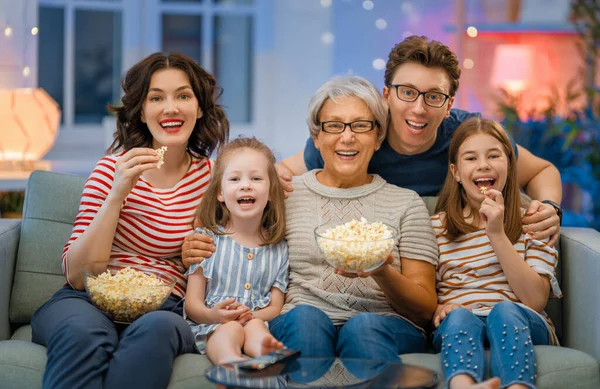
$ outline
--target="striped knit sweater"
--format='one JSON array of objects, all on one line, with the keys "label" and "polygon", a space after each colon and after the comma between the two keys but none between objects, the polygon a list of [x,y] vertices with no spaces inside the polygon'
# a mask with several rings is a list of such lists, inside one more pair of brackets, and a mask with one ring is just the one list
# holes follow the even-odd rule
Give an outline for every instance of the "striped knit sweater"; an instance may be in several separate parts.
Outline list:
[{"label": "striped knit sweater", "polygon": [[319,183],[315,175],[321,170],[313,170],[299,177],[295,177],[293,182],[294,188],[286,202],[286,214],[287,220],[286,239],[288,243],[290,268],[288,291],[282,314],[299,305],[312,305],[324,311],[332,320],[335,325],[342,325],[351,317],[362,312],[370,312],[388,316],[399,316],[387,300],[383,292],[372,278],[348,278],[334,274],[335,270],[324,260],[317,247],[313,230],[319,225],[334,222],[343,223],[364,217],[370,222],[380,221],[398,227],[401,235],[393,254],[395,261],[393,265],[396,270],[401,271],[400,257],[424,261],[434,265],[437,263],[438,251],[425,205],[416,192],[389,184],[378,175],[373,175],[372,183],[358,187],[345,189],[328,187]]},{"label": "striped knit sweater", "polygon": [[[520,302],[510,286],[506,278],[484,229],[461,236],[456,241],[450,241],[442,235],[444,230],[439,214],[430,218],[435,231],[440,253],[439,263],[437,271],[437,286],[438,300],[439,304],[453,303],[463,305],[471,309],[477,316],[487,316],[495,304],[505,301],[510,301],[518,304],[536,313],[546,322],[553,344],[558,344],[553,323],[545,312],[538,313]],[[522,234],[514,247],[525,262],[538,273],[549,277],[551,285],[551,292],[553,297],[562,297],[555,275],[555,270],[558,259],[557,251],[543,242],[533,239],[527,234]]]},{"label": "striped knit sweater", "polygon": [[[142,177],[138,181],[127,197],[121,212],[111,250],[109,268],[118,269],[128,266],[136,266],[172,276],[177,280],[172,293],[179,297],[184,297],[187,279],[184,275],[186,271],[181,261],[181,248],[184,237],[190,233],[195,210],[200,202],[210,180],[211,162],[206,159],[193,159],[190,168],[186,174],[174,187],[166,189],[155,188]],[[78,213],[75,220],[72,233],[63,250],[62,259],[63,272],[66,277],[69,247],[88,227],[111,190],[115,173],[115,166],[118,156],[106,156],[98,162],[85,184]]]}]

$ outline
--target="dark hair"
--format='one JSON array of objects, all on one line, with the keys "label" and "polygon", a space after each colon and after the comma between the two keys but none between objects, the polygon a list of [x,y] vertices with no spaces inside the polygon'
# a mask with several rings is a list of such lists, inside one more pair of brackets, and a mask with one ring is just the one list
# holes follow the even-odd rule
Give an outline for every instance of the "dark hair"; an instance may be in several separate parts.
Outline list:
[{"label": "dark hair", "polygon": [[[504,200],[504,231],[513,244],[517,242],[521,234],[522,228],[520,204],[520,192],[517,180],[517,159],[510,140],[500,123],[493,120],[474,117],[463,122],[457,129],[453,135],[449,149],[449,164],[457,165],[458,150],[466,139],[477,134],[486,134],[492,136],[502,144],[508,161],[507,180],[502,192]],[[450,240],[454,240],[464,234],[476,231],[477,227],[465,221],[463,210],[467,203],[466,194],[463,187],[456,180],[449,167],[444,185],[440,193],[435,213],[445,212],[444,229],[443,235]],[[478,212],[472,210],[475,221],[479,220]]]},{"label": "dark hair", "polygon": [[229,124],[222,106],[216,102],[222,93],[222,89],[216,83],[215,78],[201,67],[191,58],[181,53],[154,53],[134,65],[127,73],[121,83],[124,95],[119,106],[108,104],[107,108],[111,112],[115,112],[117,117],[117,129],[114,135],[114,141],[107,150],[107,154],[112,154],[120,150],[126,151],[136,147],[151,147],[153,138],[146,124],[142,122],[141,117],[144,102],[147,96],[152,76],[156,71],[169,68],[182,70],[187,75],[203,116],[197,120],[193,131],[188,141],[187,151],[194,157],[209,157],[212,152],[228,140],[229,134]]},{"label": "dark hair", "polygon": [[449,95],[454,96],[458,90],[461,71],[458,59],[455,53],[451,51],[449,47],[438,41],[430,40],[424,36],[410,36],[392,48],[388,57],[384,79],[386,85],[391,84],[395,72],[398,67],[406,63],[417,63],[430,68],[442,68],[446,73],[450,81],[450,86]]},{"label": "dark hair", "polygon": [[230,214],[225,204],[220,202],[217,197],[221,190],[221,184],[226,166],[230,156],[241,152],[246,148],[260,153],[268,159],[268,174],[270,183],[269,194],[269,200],[263,212],[260,235],[263,245],[278,243],[285,238],[285,215],[284,191],[275,167],[276,160],[271,150],[264,144],[255,138],[238,137],[222,147],[212,172],[211,181],[196,212],[197,217],[203,227],[217,234],[224,234],[218,227],[226,225],[229,220]]}]

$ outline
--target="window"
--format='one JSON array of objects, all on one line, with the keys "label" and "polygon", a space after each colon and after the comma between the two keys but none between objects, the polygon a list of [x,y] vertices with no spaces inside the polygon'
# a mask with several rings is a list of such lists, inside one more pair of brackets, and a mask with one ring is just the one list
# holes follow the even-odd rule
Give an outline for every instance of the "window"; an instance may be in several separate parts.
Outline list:
[{"label": "window", "polygon": [[245,132],[255,124],[256,69],[254,65],[256,30],[260,23],[256,20],[266,13],[266,4],[271,0],[38,0],[38,20],[40,31],[38,38],[38,74],[39,86],[45,89],[60,104],[62,111],[62,124],[56,146],[55,158],[60,158],[59,154],[71,153],[76,149],[85,154],[90,147],[97,151],[94,158],[104,150],[114,130],[101,125],[107,114],[106,103],[118,103],[121,96],[120,82],[125,71],[142,58],[154,52],[178,51],[189,55],[208,71],[214,74],[224,90],[221,99],[232,125],[232,132]]}]

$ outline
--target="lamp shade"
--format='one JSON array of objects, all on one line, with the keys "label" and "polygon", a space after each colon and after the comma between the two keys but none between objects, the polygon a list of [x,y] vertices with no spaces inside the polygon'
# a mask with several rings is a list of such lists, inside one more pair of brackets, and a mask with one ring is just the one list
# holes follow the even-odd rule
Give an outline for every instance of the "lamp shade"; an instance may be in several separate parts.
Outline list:
[{"label": "lamp shade", "polygon": [[513,93],[520,93],[525,89],[531,80],[533,68],[534,51],[533,47],[529,45],[513,44],[499,44],[495,49],[492,70],[491,81],[491,85],[498,88],[503,88]]},{"label": "lamp shade", "polygon": [[56,138],[61,116],[61,112],[57,103],[42,89],[22,88],[24,89],[10,89],[0,90],[0,119],[2,123],[0,130],[0,160],[13,160],[28,161],[41,159],[52,147]]}]

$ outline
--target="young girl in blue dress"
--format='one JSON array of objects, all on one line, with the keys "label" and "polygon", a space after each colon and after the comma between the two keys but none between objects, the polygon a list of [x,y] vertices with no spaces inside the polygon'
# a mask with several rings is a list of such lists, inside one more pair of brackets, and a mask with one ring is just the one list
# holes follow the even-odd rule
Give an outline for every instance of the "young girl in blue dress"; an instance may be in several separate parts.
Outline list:
[{"label": "young girl in blue dress", "polygon": [[188,271],[188,280],[185,305],[185,311],[200,352],[205,353],[213,363],[220,364],[245,359],[244,354],[253,357],[269,353],[284,346],[270,334],[266,323],[276,317],[281,311],[288,282],[288,255],[285,234],[285,214],[283,189],[277,175],[274,155],[265,145],[253,138],[238,138],[223,146],[213,170],[213,178],[197,211],[197,222],[205,227],[200,231],[211,236],[217,248],[215,253],[200,264],[193,264]]},{"label": "young girl in blue dress", "polygon": [[[473,118],[462,123],[455,132],[449,150],[449,171],[432,221],[440,252],[437,274],[438,307],[434,315],[434,348],[441,353],[442,365],[449,388],[503,388],[516,389],[535,388],[537,364],[534,345],[558,344],[553,324],[544,310],[549,296],[561,297],[561,293],[554,274],[557,261],[557,250],[547,245],[548,239],[541,241],[522,233],[520,199],[516,170],[516,157],[508,137],[499,123],[492,120]],[[488,343],[490,348],[490,372],[494,378],[483,382],[487,362],[484,347]]]}]

